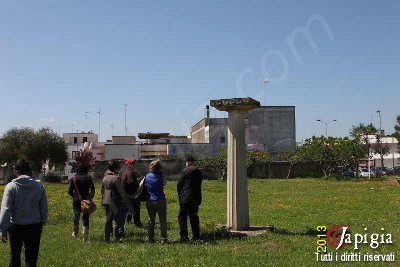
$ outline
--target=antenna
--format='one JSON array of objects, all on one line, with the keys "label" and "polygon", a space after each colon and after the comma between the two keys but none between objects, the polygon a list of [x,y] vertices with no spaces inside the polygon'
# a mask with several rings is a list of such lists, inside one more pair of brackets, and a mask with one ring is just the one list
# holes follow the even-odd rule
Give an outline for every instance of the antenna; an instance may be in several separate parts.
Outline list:
[{"label": "antenna", "polygon": [[113,137],[114,133],[113,135],[114,131],[114,129],[115,127],[113,122],[111,125],[112,132],[112,136],[110,137]]},{"label": "antenna", "polygon": [[124,105],[125,109],[124,107],[125,115],[125,131],[126,137],[128,135],[127,124],[127,112],[128,106],[129,105],[125,104]]},{"label": "antenna", "polygon": [[87,121],[89,117],[88,114],[91,112],[85,112],[84,116],[85,118],[85,129],[84,127],[85,131],[86,133],[87,131]]},{"label": "antenna", "polygon": [[100,143],[100,139],[101,125],[101,120],[102,108],[99,108],[98,113],[97,111],[99,121],[98,124],[99,122],[98,129],[99,127],[98,132],[98,138]]}]

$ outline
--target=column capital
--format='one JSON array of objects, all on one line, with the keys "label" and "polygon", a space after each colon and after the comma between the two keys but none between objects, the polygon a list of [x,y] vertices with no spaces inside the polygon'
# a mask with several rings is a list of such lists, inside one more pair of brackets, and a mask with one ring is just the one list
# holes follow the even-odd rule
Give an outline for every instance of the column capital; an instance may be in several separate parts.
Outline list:
[{"label": "column capital", "polygon": [[260,102],[253,99],[249,97],[245,98],[234,98],[226,99],[210,100],[210,105],[218,110],[223,111],[227,111],[240,110],[244,111],[253,109],[259,107],[260,107]]}]

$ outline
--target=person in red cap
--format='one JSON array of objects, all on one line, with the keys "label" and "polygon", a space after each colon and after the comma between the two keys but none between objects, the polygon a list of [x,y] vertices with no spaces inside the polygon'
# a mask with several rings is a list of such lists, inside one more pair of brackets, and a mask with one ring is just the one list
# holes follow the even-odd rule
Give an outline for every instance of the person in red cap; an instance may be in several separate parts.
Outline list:
[{"label": "person in red cap", "polygon": [[[138,190],[140,180],[144,178],[137,172],[135,168],[136,160],[132,159],[130,160],[126,160],[125,163],[126,169],[123,173],[121,177],[122,186],[127,194],[131,204],[133,206],[134,212],[133,216],[134,222],[137,227],[142,227],[143,223],[142,225],[140,218],[140,201],[133,198],[133,194]],[[127,218],[126,209],[123,209],[124,212],[121,213],[121,218],[120,223],[121,221],[120,229],[120,233],[124,234],[124,227],[126,216],[129,223],[132,219],[132,214],[128,214]]]}]

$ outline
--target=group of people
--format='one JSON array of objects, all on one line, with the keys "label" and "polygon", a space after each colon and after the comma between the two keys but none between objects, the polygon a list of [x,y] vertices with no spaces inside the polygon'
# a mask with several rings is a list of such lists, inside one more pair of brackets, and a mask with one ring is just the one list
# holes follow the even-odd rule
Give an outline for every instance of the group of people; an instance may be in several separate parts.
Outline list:
[{"label": "group of people", "polygon": [[[167,182],[162,172],[162,166],[160,160],[154,160],[149,165],[149,173],[143,176],[139,174],[135,168],[136,160],[130,160],[125,161],[126,170],[120,173],[121,167],[119,162],[115,160],[111,160],[108,164],[108,168],[102,181],[101,189],[102,201],[106,214],[106,221],[104,231],[104,240],[109,241],[113,235],[116,240],[120,240],[124,235],[125,229],[125,221],[131,221],[133,216],[134,223],[138,227],[142,227],[142,222],[140,220],[140,209],[141,201],[145,202],[149,219],[148,222],[148,242],[155,242],[154,235],[154,231],[157,214],[158,215],[160,226],[161,243],[164,244],[168,243],[167,232],[167,203],[164,191],[164,187]],[[177,191],[179,199],[180,208],[178,218],[180,230],[180,241],[185,242],[189,240],[187,220],[189,216],[194,241],[200,238],[200,231],[198,211],[202,199],[201,190],[201,186],[203,178],[201,171],[195,165],[195,158],[189,157],[186,161],[184,169],[177,183]],[[74,222],[72,237],[78,237],[80,210],[80,199],[92,199],[94,195],[94,185],[91,178],[83,168],[78,164],[77,172],[76,176],[72,178],[68,193],[73,197]],[[83,241],[88,241],[89,231],[89,215],[83,213]],[[81,197],[79,198],[78,190]]]},{"label": "group of people", "polygon": [[[108,168],[102,181],[101,189],[102,197],[102,203],[106,212],[106,221],[104,231],[104,239],[109,242],[111,235],[118,241],[124,234],[124,223],[133,219],[137,227],[143,227],[140,218],[140,202],[145,201],[149,218],[148,223],[148,242],[155,242],[154,235],[155,220],[157,213],[159,218],[162,244],[167,244],[167,203],[163,188],[166,184],[166,180],[163,174],[160,160],[153,160],[149,166],[149,173],[144,176],[140,175],[135,169],[135,160],[129,160],[125,161],[126,169],[120,176],[120,165],[118,161],[112,159],[108,164]],[[11,249],[10,266],[21,266],[20,256],[23,246],[25,246],[25,266],[36,266],[39,251],[42,229],[47,220],[48,208],[46,192],[42,183],[35,180],[29,175],[31,173],[29,163],[23,159],[19,159],[14,166],[14,174],[17,178],[8,183],[4,190],[0,214],[0,238],[3,243],[9,241]],[[194,241],[200,238],[200,232],[198,210],[202,200],[201,189],[203,177],[201,172],[195,165],[195,159],[190,157],[186,161],[184,169],[177,183],[177,190],[180,208],[178,218],[180,230],[180,241],[185,242],[189,240],[187,220],[189,216]],[[72,178],[68,192],[72,198],[73,220],[73,237],[78,237],[80,218],[82,213],[82,227],[83,241],[87,242],[89,238],[89,215],[81,212],[81,200],[92,200],[95,194],[95,188],[93,180],[88,174],[90,167],[86,162],[77,162],[76,175]]]}]

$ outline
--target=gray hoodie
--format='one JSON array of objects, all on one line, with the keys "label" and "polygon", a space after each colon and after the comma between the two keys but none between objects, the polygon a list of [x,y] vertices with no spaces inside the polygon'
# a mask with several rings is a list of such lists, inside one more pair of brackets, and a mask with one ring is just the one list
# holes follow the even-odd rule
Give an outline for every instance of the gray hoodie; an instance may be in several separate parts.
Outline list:
[{"label": "gray hoodie", "polygon": [[12,180],[5,188],[2,201],[0,215],[0,235],[5,236],[9,227],[13,224],[24,225],[39,223],[45,224],[47,220],[48,209],[46,193],[43,184],[34,180],[30,176],[22,175],[17,178]]}]

